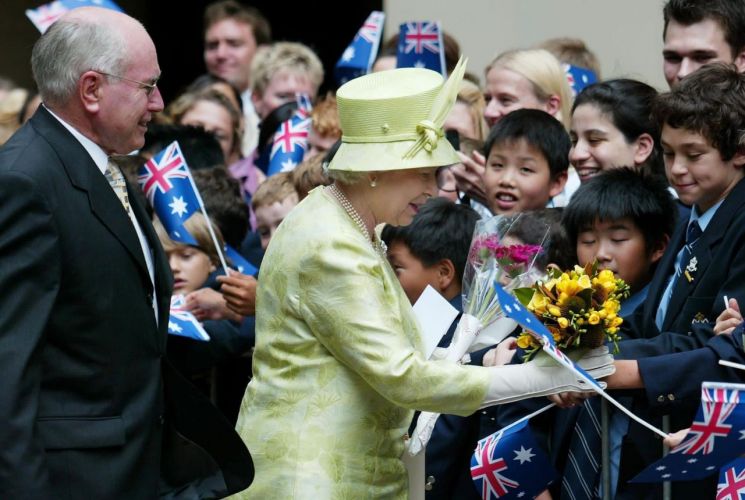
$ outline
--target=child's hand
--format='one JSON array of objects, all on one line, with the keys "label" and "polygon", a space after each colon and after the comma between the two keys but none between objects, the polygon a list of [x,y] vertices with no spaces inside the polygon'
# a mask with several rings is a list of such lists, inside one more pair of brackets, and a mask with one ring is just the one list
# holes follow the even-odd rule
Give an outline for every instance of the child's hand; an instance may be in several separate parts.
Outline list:
[{"label": "child's hand", "polygon": [[471,158],[460,152],[457,153],[462,163],[453,165],[450,170],[455,177],[457,186],[459,190],[464,192],[473,199],[483,204],[486,204],[486,195],[483,180],[486,161],[483,155],[474,151]]},{"label": "child's hand", "polygon": [[234,313],[241,316],[249,316],[255,314],[256,289],[257,281],[254,277],[239,273],[231,270],[229,276],[218,276],[217,280],[222,284],[220,289],[229,309]]},{"label": "child's hand", "polygon": [[717,317],[714,329],[715,334],[730,334],[743,320],[738,304],[736,299],[732,298],[728,302],[728,307]]},{"label": "child's hand", "polygon": [[209,288],[203,288],[188,294],[185,298],[185,306],[199,321],[227,319],[241,322],[242,318],[229,309],[222,294]]},{"label": "child's hand", "polygon": [[686,435],[690,429],[689,428],[685,428],[674,433],[670,433],[665,439],[664,437],[663,443],[670,448],[673,448],[679,445],[683,440]]},{"label": "child's hand", "polygon": [[517,342],[514,337],[508,337],[499,344],[498,344],[496,348],[490,350],[483,356],[483,366],[496,366],[509,364],[516,353]]}]

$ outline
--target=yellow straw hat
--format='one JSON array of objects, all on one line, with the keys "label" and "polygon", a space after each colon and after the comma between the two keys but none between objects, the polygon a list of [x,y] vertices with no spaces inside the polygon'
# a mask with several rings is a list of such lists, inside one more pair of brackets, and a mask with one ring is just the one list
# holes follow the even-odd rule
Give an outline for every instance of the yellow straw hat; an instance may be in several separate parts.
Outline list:
[{"label": "yellow straw hat", "polygon": [[366,75],[347,82],[337,91],[337,101],[342,133],[342,143],[329,165],[329,170],[348,171],[380,171],[443,166],[459,162],[456,152],[445,137],[442,126],[454,103],[465,69],[466,61],[461,59],[445,83],[440,74],[431,70],[416,68],[403,68]]}]

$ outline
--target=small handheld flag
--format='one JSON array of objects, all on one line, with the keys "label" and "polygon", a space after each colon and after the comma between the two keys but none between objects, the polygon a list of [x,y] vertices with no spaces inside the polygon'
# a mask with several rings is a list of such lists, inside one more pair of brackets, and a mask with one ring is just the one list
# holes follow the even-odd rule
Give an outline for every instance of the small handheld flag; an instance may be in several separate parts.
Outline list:
[{"label": "small handheld flag", "polygon": [[238,251],[229,245],[225,245],[224,250],[227,257],[232,263],[234,268],[243,274],[255,276],[258,272],[258,269],[241,255]]},{"label": "small handheld flag", "polygon": [[414,67],[430,69],[439,73],[446,77],[447,73],[445,62],[442,30],[439,21],[431,22],[407,22],[400,25],[399,38],[399,43],[397,47],[397,68]]},{"label": "small handheld flag", "polygon": [[106,8],[122,12],[122,9],[111,0],[56,0],[33,9],[27,9],[25,12],[27,17],[42,34],[60,17],[67,12],[75,8],[89,6]]},{"label": "small handheld flag", "polygon": [[503,431],[499,431],[479,441],[471,461],[471,476],[483,500],[504,499],[533,498],[547,487],[557,476],[546,455],[536,442],[526,420]]},{"label": "small handheld flag", "polygon": [[308,138],[311,125],[310,113],[312,109],[310,99],[306,94],[297,95],[298,107],[288,120],[282,122],[274,135],[266,174],[270,176],[280,172],[288,172],[293,170],[303,159],[308,147]]},{"label": "small handheld flag", "polygon": [[170,315],[168,323],[168,334],[177,335],[201,341],[209,341],[210,337],[199,322],[192,313],[185,309],[185,299],[183,295],[175,295],[171,297]]},{"label": "small handheld flag", "polygon": [[697,480],[712,475],[728,462],[743,453],[743,441],[745,437],[745,408],[741,396],[745,385],[739,384],[704,382],[702,386],[702,401],[694,421],[683,441],[662,459],[650,465],[630,482],[653,482]]},{"label": "small handheld flag", "polygon": [[592,70],[564,63],[562,66],[574,96],[581,92],[586,87],[597,82],[597,76]]},{"label": "small handheld flag", "polygon": [[350,44],[345,50],[336,65],[334,73],[337,82],[340,86],[350,80],[369,73],[376,58],[381,39],[385,14],[379,11],[373,11],[368,17]]}]

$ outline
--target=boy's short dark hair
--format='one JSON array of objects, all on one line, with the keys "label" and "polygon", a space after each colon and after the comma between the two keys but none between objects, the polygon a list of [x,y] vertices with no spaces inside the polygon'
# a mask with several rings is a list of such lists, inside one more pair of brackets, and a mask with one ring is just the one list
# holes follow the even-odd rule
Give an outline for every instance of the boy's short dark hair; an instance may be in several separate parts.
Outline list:
[{"label": "boy's short dark hair", "polygon": [[483,156],[487,157],[494,146],[524,140],[527,144],[541,153],[548,163],[552,179],[568,170],[569,164],[568,158],[571,145],[569,136],[562,124],[552,116],[544,111],[532,109],[519,109],[508,114],[492,127],[485,143]]},{"label": "boy's short dark hair", "polygon": [[206,131],[202,127],[183,125],[161,124],[150,124],[145,135],[145,143],[139,153],[143,155],[155,155],[164,149],[174,141],[178,141],[179,145],[189,167],[192,171],[222,166],[225,162],[224,154],[214,134]]},{"label": "boy's short dark hair", "polygon": [[517,218],[510,228],[508,235],[519,240],[525,245],[541,245],[546,250],[537,255],[534,266],[540,269],[545,269],[548,264],[553,263],[564,269],[570,266],[565,257],[565,242],[560,231],[562,212],[562,208],[545,208],[539,210],[529,211],[518,214]]},{"label": "boy's short dark hair", "polygon": [[386,225],[382,232],[382,238],[385,243],[390,245],[394,242],[400,242],[406,245],[413,256],[420,260],[427,267],[432,266],[444,259],[448,259],[453,263],[458,281],[462,279],[475,226],[479,218],[478,214],[468,205],[455,204],[445,198],[433,198],[426,203],[414,217],[410,225],[401,227]]},{"label": "boy's short dark hair", "polygon": [[655,100],[652,110],[654,118],[662,128],[665,124],[676,129],[680,128],[701,134],[711,145],[719,151],[723,160],[728,162],[742,148],[745,137],[745,75],[739,73],[734,65],[721,63],[710,63],[682,79],[680,83],[671,90],[658,96]]},{"label": "boy's short dark hair", "polygon": [[593,227],[596,220],[611,221],[629,218],[643,234],[647,253],[658,247],[666,237],[672,234],[677,219],[678,209],[665,181],[659,176],[629,167],[623,167],[602,172],[581,185],[571,198],[570,202],[563,210],[562,223],[570,240],[575,248],[579,233]]},{"label": "boy's short dark hair", "polygon": [[249,210],[241,195],[239,182],[231,176],[225,168],[220,167],[212,169],[193,171],[193,178],[203,200],[207,211],[210,217],[220,229],[226,243],[234,248],[239,249],[249,229]]},{"label": "boy's short dark hair", "polygon": [[663,9],[664,26],[663,33],[663,40],[666,35],[668,25],[671,20],[683,25],[688,26],[709,19],[714,20],[722,29],[725,40],[729,46],[734,57],[745,48],[745,4],[740,0],[669,0]]},{"label": "boy's short dark hair", "polygon": [[266,44],[270,43],[272,39],[270,23],[259,10],[253,7],[244,5],[234,0],[223,0],[208,5],[204,14],[204,27],[205,33],[213,25],[225,19],[231,19],[251,26],[253,35],[257,45]]}]

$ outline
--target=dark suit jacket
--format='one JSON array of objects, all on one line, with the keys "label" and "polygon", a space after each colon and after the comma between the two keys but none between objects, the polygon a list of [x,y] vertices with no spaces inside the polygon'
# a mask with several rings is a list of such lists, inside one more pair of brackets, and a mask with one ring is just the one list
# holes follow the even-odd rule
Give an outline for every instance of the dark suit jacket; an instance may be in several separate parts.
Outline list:
[{"label": "dark suit jacket", "polygon": [[[675,258],[684,244],[687,221],[681,222],[657,268],[649,289],[648,300],[629,320],[623,336],[631,339],[620,342],[620,353],[616,358],[637,359],[689,351],[706,346],[714,337],[713,328],[716,318],[724,309],[724,295],[745,302],[745,181],[740,181],[726,198],[694,247],[692,257],[696,258],[696,270],[690,273],[694,279],[690,282],[683,276],[675,284],[661,332],[655,325],[655,318],[669,275],[674,272]],[[700,399],[689,396],[700,391],[700,379],[682,375],[695,369],[691,365],[677,366],[671,365],[666,369],[657,369],[658,387],[651,385],[646,393],[656,401],[661,396],[668,404],[649,405],[646,397],[641,391],[636,394],[635,411],[651,419],[663,412],[670,414],[671,431],[689,426],[693,419]],[[661,442],[648,431],[632,421],[623,452],[619,487],[642,467],[657,458],[661,452]],[[673,484],[673,490],[680,488],[683,494],[696,494],[697,482]],[[674,391],[660,393],[662,387],[678,387],[679,391],[689,395],[686,400],[677,402]],[[716,481],[708,481],[701,495],[714,496],[712,488]],[[677,363],[681,358],[669,357],[666,362]],[[640,361],[640,367],[647,365],[647,361]]]},{"label": "dark suit jacket", "polygon": [[[80,143],[43,107],[0,151],[0,356],[0,376],[3,381],[0,402],[0,498],[154,498],[159,495],[174,498],[214,498],[246,488],[254,477],[250,456],[235,432],[170,366],[165,358],[167,321],[172,282],[165,256],[143,208],[132,195],[129,200],[152,250],[155,273],[154,291],[136,232],[114,192]],[[152,308],[153,292],[157,297],[157,325]]]}]

